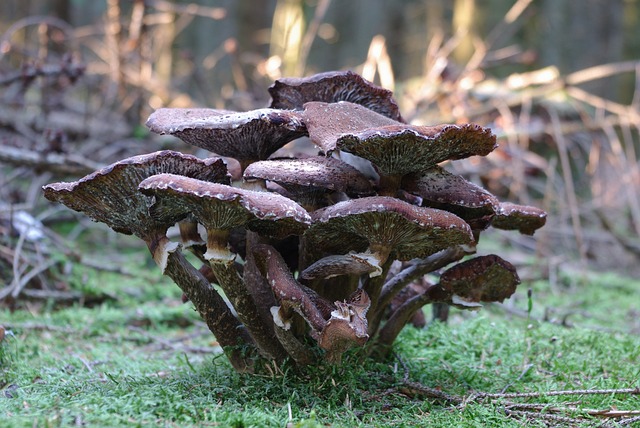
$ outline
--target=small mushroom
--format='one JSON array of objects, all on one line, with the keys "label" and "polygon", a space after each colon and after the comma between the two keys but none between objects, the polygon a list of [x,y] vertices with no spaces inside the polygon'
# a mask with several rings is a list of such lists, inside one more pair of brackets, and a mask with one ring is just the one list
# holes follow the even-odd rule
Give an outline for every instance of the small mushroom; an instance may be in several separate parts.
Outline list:
[{"label": "small mushroom", "polygon": [[382,274],[382,269],[379,265],[379,261],[371,255],[360,253],[350,252],[345,255],[333,255],[325,257],[315,262],[309,266],[300,273],[300,278],[308,280],[323,278],[328,279],[336,276],[345,275],[354,275],[359,276],[367,273],[371,277],[377,276]]},{"label": "small mushroom", "polygon": [[480,231],[487,228],[499,206],[499,202],[497,198],[485,190],[460,176],[453,174],[438,166],[435,166],[427,170],[405,176],[402,181],[402,189],[421,198],[422,205],[445,210],[458,215],[468,223],[474,231]]},{"label": "small mushroom", "polygon": [[[319,336],[318,341],[319,346],[326,351],[326,359],[331,363],[340,364],[343,353],[354,346],[360,347],[364,345],[369,339],[367,318],[366,320],[366,309],[363,314],[354,309],[352,304],[345,302],[335,301],[336,309],[332,311],[331,316],[324,329]],[[357,293],[365,291],[360,290],[356,290]]]},{"label": "small mushroom", "polygon": [[512,295],[520,281],[519,277],[514,266],[497,255],[486,255],[477,257],[457,264],[450,268],[441,275],[439,286],[451,295],[451,304],[467,309],[481,306],[480,302],[501,302]]},{"label": "small mushroom", "polygon": [[379,87],[366,80],[359,75],[350,71],[332,71],[318,74],[304,78],[286,78],[278,79],[269,89],[272,99],[271,108],[301,110],[306,102],[317,101],[332,103],[343,101],[359,104],[390,118],[397,121],[403,121],[396,102],[391,91]]},{"label": "small mushroom", "polygon": [[371,303],[366,292],[361,289],[357,290],[345,301],[337,301],[332,303],[320,296],[313,290],[297,282],[288,269],[282,258],[273,247],[266,245],[260,245],[254,249],[255,256],[276,297],[280,303],[279,307],[272,308],[274,323],[281,328],[288,331],[291,327],[293,311],[302,316],[311,328],[311,336],[317,340],[321,348],[327,351],[326,357],[329,362],[339,363],[342,355],[346,350],[354,346],[362,346],[368,339],[366,315]]},{"label": "small mushroom", "polygon": [[115,163],[93,173],[75,182],[50,184],[43,187],[45,197],[52,201],[59,202],[76,211],[82,212],[95,221],[104,223],[116,231],[125,234],[133,234],[145,241],[156,262],[164,274],[170,277],[182,289],[187,299],[192,301],[198,311],[225,350],[234,366],[239,370],[250,370],[250,365],[236,348],[240,342],[253,347],[252,340],[220,296],[210,285],[208,280],[184,258],[177,243],[170,241],[166,236],[166,231],[174,222],[149,216],[149,208],[153,199],[138,192],[138,184],[146,178],[166,171],[206,180],[229,182],[225,164],[218,158],[202,160],[195,157],[171,151],[161,151],[144,155],[131,157]]},{"label": "small mushroom", "polygon": [[173,135],[190,144],[203,148],[219,155],[233,158],[239,161],[242,169],[252,162],[265,159],[287,143],[307,134],[300,112],[272,109],[260,109],[242,113],[225,110],[203,109],[162,108],[155,111],[148,119],[147,126],[155,133]]},{"label": "small mushroom", "polygon": [[301,234],[311,221],[307,212],[295,202],[277,194],[247,190],[170,174],[159,174],[141,182],[139,188],[144,194],[156,196],[156,203],[150,207],[150,214],[158,218],[179,219],[190,213],[207,229],[207,251],[204,256],[209,262],[217,280],[236,310],[241,321],[246,325],[260,349],[269,356],[278,359],[284,358],[284,351],[275,340],[273,329],[263,318],[250,292],[246,287],[233,264],[235,256],[228,248],[230,231],[234,228],[243,227],[263,235],[282,238],[292,234]]},{"label": "small mushroom", "polygon": [[501,302],[513,294],[520,280],[514,267],[508,262],[495,255],[488,255],[474,258],[458,264],[450,268],[441,275],[439,283],[426,288],[423,292],[407,300],[393,312],[385,324],[380,330],[375,351],[381,354],[387,353],[404,325],[418,309],[429,303],[448,303],[463,309],[477,309],[481,306],[481,302]]},{"label": "small mushroom", "polygon": [[426,170],[443,161],[461,159],[476,155],[485,156],[497,147],[496,138],[489,129],[472,124],[460,125],[416,126],[399,123],[356,104],[345,102],[330,104],[318,102],[305,103],[304,119],[311,139],[328,155],[337,150],[344,151],[365,159],[371,162],[380,176],[380,193],[394,196],[399,187],[402,176]]},{"label": "small mushroom", "polygon": [[521,205],[505,202],[501,203],[492,222],[492,226],[499,229],[510,230],[518,230],[521,234],[533,235],[535,231],[543,226],[546,222],[547,213],[545,211],[535,207]]},{"label": "small mushroom", "polygon": [[245,169],[244,176],[245,181],[264,180],[274,182],[281,186],[298,202],[306,208],[313,210],[326,205],[328,192],[344,192],[353,197],[374,194],[371,182],[355,168],[337,159],[318,156],[297,159],[277,159],[254,162]]}]

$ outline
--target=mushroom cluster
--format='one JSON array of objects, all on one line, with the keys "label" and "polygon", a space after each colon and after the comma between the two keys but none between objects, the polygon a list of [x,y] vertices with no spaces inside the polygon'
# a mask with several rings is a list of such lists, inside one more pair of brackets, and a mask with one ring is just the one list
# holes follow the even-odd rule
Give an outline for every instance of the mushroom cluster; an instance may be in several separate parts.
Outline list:
[{"label": "mushroom cluster", "polygon": [[[321,362],[338,363],[346,350],[356,348],[369,355],[385,356],[402,328],[427,304],[435,303],[476,310],[484,302],[500,302],[514,293],[519,280],[514,266],[496,255],[473,257],[482,231],[491,226],[531,235],[545,223],[546,213],[534,207],[503,203],[490,193],[462,177],[447,171],[441,163],[473,156],[485,156],[498,146],[490,130],[474,124],[418,126],[405,123],[391,92],[374,85],[353,72],[330,72],[299,79],[281,79],[269,88],[273,101],[270,107],[247,112],[207,109],[158,109],[146,123],[154,133],[170,134],[215,154],[206,160],[168,150],[124,159],[74,182],[44,185],[45,198],[81,212],[121,233],[136,235],[146,243],[160,270],[177,284],[216,337],[236,370],[253,372],[265,362],[283,363],[286,359],[300,367]],[[272,156],[283,146],[302,137],[317,147],[316,155]],[[241,171],[234,178],[227,169],[227,158],[237,159]],[[177,224],[181,240],[169,239],[167,230]],[[437,285],[427,281],[425,274],[440,273]],[[187,250],[194,254],[199,266],[184,257]]]}]

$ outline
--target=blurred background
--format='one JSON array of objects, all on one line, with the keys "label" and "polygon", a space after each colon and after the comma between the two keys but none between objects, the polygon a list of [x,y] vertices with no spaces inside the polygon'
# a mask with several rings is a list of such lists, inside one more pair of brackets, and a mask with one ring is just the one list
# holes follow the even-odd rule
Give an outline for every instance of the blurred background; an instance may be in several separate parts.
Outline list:
[{"label": "blurred background", "polygon": [[158,107],[206,107],[246,110],[269,105],[268,87],[276,78],[350,69],[394,92],[405,119],[416,124],[475,122],[490,127],[499,138],[500,148],[486,158],[452,162],[449,168],[485,187],[501,199],[539,206],[549,212],[548,225],[531,238],[493,231],[486,236],[487,246],[518,265],[524,281],[544,280],[551,284],[572,283],[589,272],[612,272],[635,281],[640,278],[640,137],[640,0],[322,0],[5,0],[0,3],[0,256],[1,300],[14,307],[22,299],[86,299],[66,278],[72,263],[129,274],[122,266],[122,245],[143,246],[114,236],[105,228],[63,208],[45,203],[39,187],[52,181],[73,180],[121,158],[166,148],[208,156],[176,139],[149,135],[143,122]]}]

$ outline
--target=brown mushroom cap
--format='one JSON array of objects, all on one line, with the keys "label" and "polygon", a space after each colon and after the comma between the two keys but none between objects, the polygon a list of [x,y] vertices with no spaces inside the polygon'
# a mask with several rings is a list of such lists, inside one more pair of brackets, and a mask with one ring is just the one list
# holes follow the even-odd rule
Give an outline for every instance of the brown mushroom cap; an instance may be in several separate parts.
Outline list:
[{"label": "brown mushroom cap", "polygon": [[405,176],[402,181],[402,189],[422,198],[422,205],[445,210],[454,213],[463,219],[475,230],[482,230],[489,226],[492,217],[498,209],[499,203],[498,199],[490,193],[460,176],[453,174],[438,166],[436,166],[425,171]]},{"label": "brown mushroom cap", "polygon": [[133,157],[122,160],[99,170],[75,182],[50,184],[43,187],[45,197],[49,200],[59,202],[74,210],[82,212],[95,221],[103,222],[116,231],[125,234],[133,234],[144,239],[157,230],[168,228],[167,223],[151,218],[147,211],[153,200],[138,191],[138,186],[141,181],[153,175],[169,172],[208,181],[228,183],[229,179],[224,162],[217,157],[203,160],[177,152],[167,150]]},{"label": "brown mushroom cap", "polygon": [[139,188],[143,194],[156,196],[157,201],[149,210],[156,218],[181,218],[190,213],[208,229],[221,229],[228,230],[232,228],[246,225],[247,228],[267,236],[280,237],[302,233],[312,221],[305,210],[293,201],[277,194],[266,192],[258,192],[171,174],[160,174],[149,178],[140,183]]},{"label": "brown mushroom cap", "polygon": [[385,126],[400,125],[399,122],[377,113],[361,105],[342,101],[336,103],[314,102],[308,102],[304,104],[304,113],[303,118],[311,139],[327,155],[336,150],[337,139],[344,134],[357,133],[372,128],[377,128]]},{"label": "brown mushroom cap", "polygon": [[342,354],[351,347],[358,346],[362,346],[369,340],[367,319],[354,310],[350,303],[335,301],[336,309],[331,313],[331,317],[318,338],[318,343],[321,348],[327,351],[326,357],[329,362],[336,363],[340,362]]},{"label": "brown mushroom cap", "polygon": [[391,91],[379,87],[366,80],[359,75],[350,71],[332,71],[318,74],[304,78],[286,78],[278,79],[269,89],[272,99],[271,108],[301,110],[304,104],[311,101],[320,101],[330,103],[345,101],[362,105],[385,116],[401,122],[403,121],[396,102]]},{"label": "brown mushroom cap", "polygon": [[474,258],[458,264],[450,268],[441,275],[439,286],[453,295],[452,302],[458,306],[467,307],[479,306],[479,302],[501,302],[512,295],[520,281],[519,277],[514,266],[497,255],[488,255]]},{"label": "brown mushroom cap", "polygon": [[373,277],[382,274],[382,269],[377,260],[371,255],[351,252],[344,255],[333,255],[325,257],[315,262],[309,266],[300,273],[300,278],[308,280],[322,278],[330,278],[342,275],[359,275],[368,274]]},{"label": "brown mushroom cap", "polygon": [[320,146],[325,153],[329,154],[335,150],[342,150],[371,161],[382,175],[402,175],[425,170],[443,161],[461,159],[476,155],[485,156],[497,147],[496,138],[489,129],[472,124],[459,125],[415,126],[398,123],[354,104],[343,102],[332,104],[314,102],[305,104],[304,120],[312,141]]},{"label": "brown mushroom cap", "polygon": [[155,111],[148,119],[147,124],[151,131],[160,134],[171,134],[190,144],[203,148],[222,156],[232,157],[241,161],[254,161],[268,158],[271,154],[289,142],[307,134],[299,112],[273,109],[260,109],[242,113],[224,110],[206,109],[191,109],[163,108]]},{"label": "brown mushroom cap", "polygon": [[472,242],[473,238],[470,228],[463,220],[451,213],[436,209],[415,206],[391,197],[376,196],[346,201],[315,211],[311,215],[314,222],[305,234],[311,248],[327,251],[336,254],[343,254],[349,251],[363,252],[368,251],[386,253],[396,259],[407,260],[419,257],[424,257],[446,248]]},{"label": "brown mushroom cap", "polygon": [[518,230],[521,234],[533,235],[535,231],[543,226],[546,222],[547,213],[545,211],[535,207],[515,204],[506,202],[501,203],[492,222],[492,226],[499,229],[510,230]]},{"label": "brown mushroom cap", "polygon": [[290,186],[296,186],[318,188],[347,193],[352,196],[372,194],[373,188],[369,180],[355,168],[337,159],[318,156],[298,159],[278,159],[255,162],[248,166],[244,173],[244,180],[262,179],[275,182],[290,191]]}]

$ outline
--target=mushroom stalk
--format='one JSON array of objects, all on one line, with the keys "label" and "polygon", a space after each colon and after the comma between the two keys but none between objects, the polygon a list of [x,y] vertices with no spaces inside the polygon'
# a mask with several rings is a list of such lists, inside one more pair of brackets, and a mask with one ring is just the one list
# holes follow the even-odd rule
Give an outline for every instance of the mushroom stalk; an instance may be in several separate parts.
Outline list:
[{"label": "mushroom stalk", "polygon": [[371,348],[370,352],[383,356],[389,352],[393,343],[402,329],[407,323],[417,310],[430,303],[437,302],[445,302],[449,300],[451,296],[439,285],[433,285],[426,290],[423,294],[420,294],[404,302],[391,316],[385,324],[380,330],[374,347]]},{"label": "mushroom stalk", "polygon": [[453,262],[460,260],[465,254],[464,250],[459,246],[455,246],[441,251],[411,264],[411,265],[400,272],[384,284],[379,301],[380,309],[383,311],[386,306],[390,304],[396,294],[402,290],[405,286],[427,274],[443,267]]},{"label": "mushroom stalk", "polygon": [[292,330],[291,329],[287,330],[278,326],[274,327],[276,336],[287,352],[299,367],[310,365],[315,361],[315,357],[311,350],[296,338]]},{"label": "mushroom stalk", "polygon": [[193,302],[196,309],[218,341],[235,369],[242,372],[252,371],[253,362],[251,360],[252,356],[239,348],[248,346],[255,347],[254,343],[246,328],[243,327],[222,298],[215,290],[201,272],[188,262],[178,247],[167,253],[166,249],[172,247],[168,238],[163,237],[157,240],[150,240],[146,242],[154,260],[164,260],[163,267],[163,274],[171,278],[181,289],[189,300]]},{"label": "mushroom stalk", "polygon": [[400,272],[383,285],[378,302],[378,306],[376,306],[373,315],[370,319],[371,331],[376,331],[383,317],[385,308],[389,305],[395,296],[407,285],[428,273],[432,272],[460,259],[466,254],[461,246],[455,246],[441,251],[416,262]]},{"label": "mushroom stalk", "polygon": [[283,361],[287,356],[285,351],[276,338],[272,325],[265,324],[252,297],[248,291],[242,279],[233,264],[226,263],[226,260],[219,260],[211,259],[209,262],[212,270],[219,282],[219,284],[235,309],[241,322],[246,326],[258,347],[266,357],[274,359],[277,361]]}]

